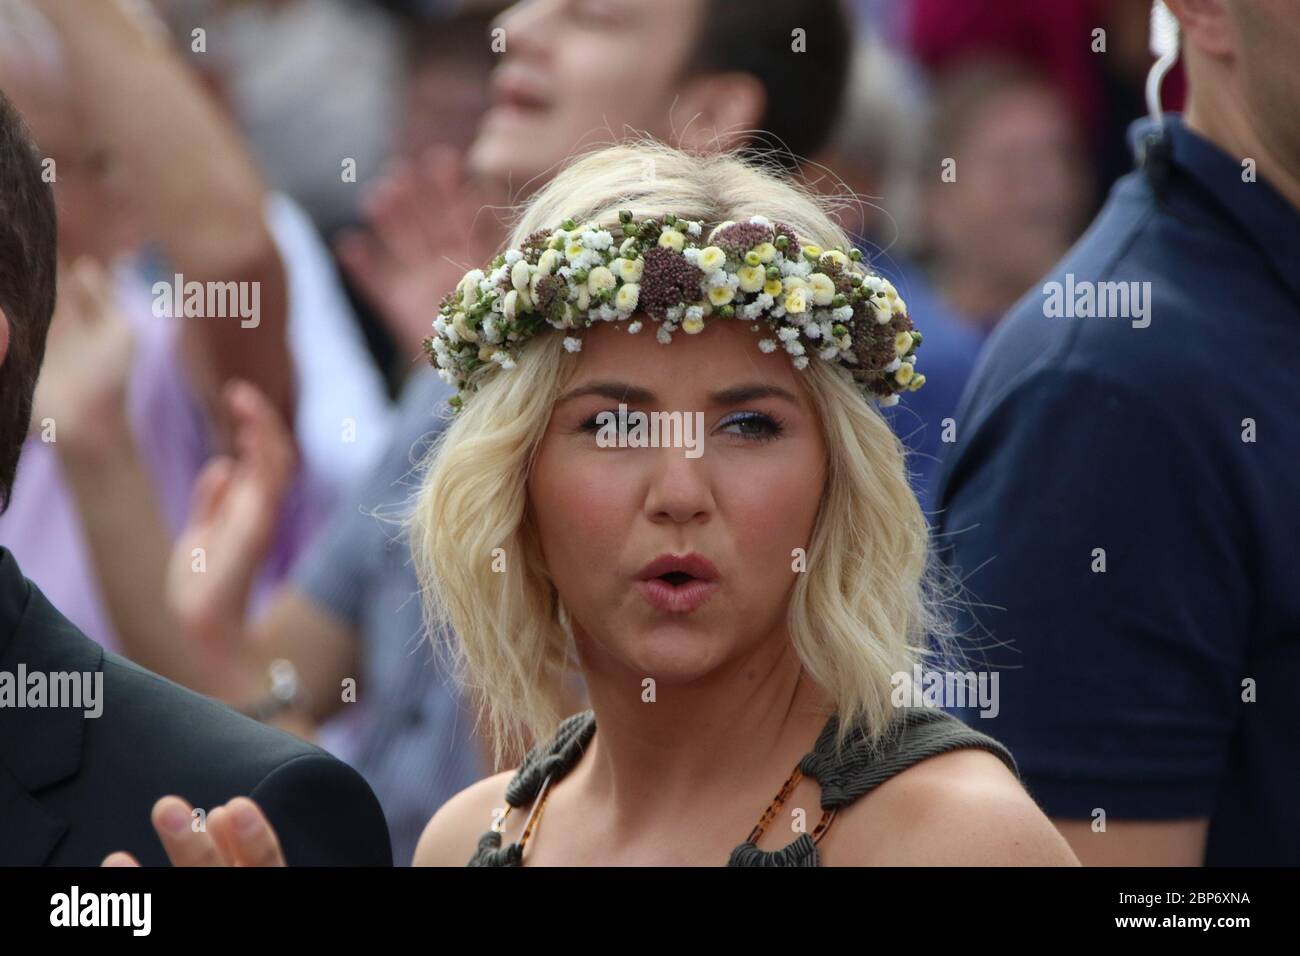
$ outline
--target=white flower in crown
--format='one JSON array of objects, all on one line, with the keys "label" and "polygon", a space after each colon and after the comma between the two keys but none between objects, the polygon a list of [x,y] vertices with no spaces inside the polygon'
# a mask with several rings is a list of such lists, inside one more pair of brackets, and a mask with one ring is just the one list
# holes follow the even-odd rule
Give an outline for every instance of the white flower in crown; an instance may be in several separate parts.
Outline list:
[{"label": "white flower in crown", "polygon": [[587,281],[587,289],[593,295],[613,290],[617,282],[615,275],[610,269],[604,266],[597,266],[589,273]]},{"label": "white flower in crown", "polygon": [[484,276],[483,270],[475,269],[467,273],[461,281],[458,287],[461,294],[461,309],[468,310],[472,308],[477,299],[478,283]]},{"label": "white flower in crown", "polygon": [[[630,314],[635,311],[638,303],[640,288],[636,283],[628,283],[621,286],[615,296],[615,306],[619,311]],[[639,327],[640,323],[636,323]]]},{"label": "white flower in crown", "polygon": [[552,274],[559,263],[559,252],[554,249],[546,249],[541,255],[537,264],[536,269],[538,274],[544,276]]},{"label": "white flower in crown", "polygon": [[818,272],[809,276],[808,285],[811,291],[814,304],[818,306],[829,306],[837,292],[833,280],[825,274]]},{"label": "white flower in crown", "polygon": [[610,269],[619,280],[625,283],[640,283],[644,271],[644,259],[640,258],[633,259],[623,258],[617,258],[610,264]]},{"label": "white flower in crown", "polygon": [[716,246],[709,246],[699,251],[698,259],[694,264],[707,275],[715,274],[724,268],[727,258],[725,251]]},{"label": "white flower in crown", "polygon": [[511,284],[515,290],[527,290],[532,277],[533,269],[527,262],[521,258],[515,261],[511,269],[510,274]]},{"label": "white flower in crown", "polygon": [[465,312],[459,311],[453,317],[452,326],[461,341],[476,342],[478,338],[477,333],[469,326],[467,317]]},{"label": "white flower in crown", "polygon": [[869,300],[873,309],[876,322],[881,325],[889,324],[894,314],[893,307],[887,297],[882,296],[878,296]]}]

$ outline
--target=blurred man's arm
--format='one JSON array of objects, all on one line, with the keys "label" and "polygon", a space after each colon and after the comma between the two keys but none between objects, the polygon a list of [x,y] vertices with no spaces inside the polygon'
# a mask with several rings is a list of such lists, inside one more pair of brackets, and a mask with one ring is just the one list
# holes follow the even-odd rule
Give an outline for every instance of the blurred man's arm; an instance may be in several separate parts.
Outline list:
[{"label": "blurred man's arm", "polygon": [[285,713],[275,722],[305,737],[338,706],[342,679],[357,672],[357,642],[354,631],[298,591],[285,587],[253,625],[246,623],[250,594],[273,537],[278,514],[296,467],[291,436],[265,398],[247,383],[232,383],[224,397],[234,427],[235,457],[219,456],[206,466],[196,485],[189,522],[175,543],[159,511],[151,477],[141,458],[126,414],[125,399],[132,349],[129,325],[115,310],[107,277],[93,262],[84,261],[61,270],[58,306],[35,399],[38,419],[51,418],[59,423],[57,448],[62,473],[77,504],[88,549],[105,605],[125,654],[140,665],[198,691],[243,708],[259,702],[269,690],[268,668],[277,657],[291,660],[298,671],[303,707]]},{"label": "blurred man's arm", "polygon": [[164,247],[170,265],[188,282],[244,283],[250,298],[257,289],[258,312],[255,317],[197,318],[185,322],[182,349],[193,376],[195,390],[215,414],[222,384],[233,377],[251,381],[266,394],[288,423],[293,421],[294,381],[286,337],[288,295],[285,269],[263,216],[265,188],[242,140],[166,41],[149,33],[114,1],[87,3],[70,0],[38,0],[41,8],[56,28],[66,48],[86,117],[95,124],[95,134],[119,159],[144,221]]}]

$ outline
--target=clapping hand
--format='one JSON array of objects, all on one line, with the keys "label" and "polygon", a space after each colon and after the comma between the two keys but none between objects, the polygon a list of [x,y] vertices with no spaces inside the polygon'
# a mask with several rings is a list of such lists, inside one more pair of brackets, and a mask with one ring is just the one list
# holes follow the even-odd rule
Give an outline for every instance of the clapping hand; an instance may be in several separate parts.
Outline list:
[{"label": "clapping hand", "polygon": [[[176,796],[165,796],[158,800],[151,815],[154,827],[173,866],[245,866],[287,866],[278,838],[256,803],[246,797],[236,797],[208,813],[202,827],[196,827],[194,811],[186,801]],[[104,858],[102,866],[141,866],[134,856],[124,851],[117,851]]]},{"label": "clapping hand", "polygon": [[487,192],[466,176],[461,153],[452,147],[433,147],[418,162],[399,160],[368,194],[362,206],[370,230],[352,232],[338,239],[335,249],[347,273],[387,323],[402,352],[409,357],[418,356],[422,340],[432,334],[432,325],[441,299],[456,286],[467,270],[481,266],[493,255],[500,240],[500,229],[489,208]]},{"label": "clapping hand", "polygon": [[233,665],[240,652],[247,606],[253,583],[273,540],[279,511],[297,468],[297,451],[281,416],[257,388],[245,381],[229,382],[223,396],[225,408],[233,424],[235,454],[214,457],[202,471],[196,483],[187,524],[176,540],[168,570],[167,595],[169,607],[186,636],[203,648],[214,666]]}]

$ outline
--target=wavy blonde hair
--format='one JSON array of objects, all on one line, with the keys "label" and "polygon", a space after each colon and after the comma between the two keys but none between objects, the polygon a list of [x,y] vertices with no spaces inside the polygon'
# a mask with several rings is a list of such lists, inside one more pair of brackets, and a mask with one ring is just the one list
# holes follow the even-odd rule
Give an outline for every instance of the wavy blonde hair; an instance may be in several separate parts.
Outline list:
[{"label": "wavy blonde hair", "polygon": [[[503,751],[550,737],[559,722],[565,682],[576,662],[565,610],[547,569],[526,505],[528,473],[556,400],[576,370],[578,357],[562,349],[562,336],[547,331],[525,346],[514,371],[490,375],[432,447],[408,529],[433,641],[451,654],[449,664],[489,725],[498,765]],[[928,526],[907,478],[902,445],[877,410],[864,399],[844,370],[815,358],[802,373],[819,414],[828,456],[827,483],[806,557],[809,571],[798,575],[789,600],[788,631],[807,675],[825,693],[839,718],[839,747],[856,724],[874,745],[892,725],[891,679],[926,656],[925,637],[943,631],[929,594]],[[582,156],[570,164],[521,208],[506,248],[519,247],[528,235],[571,218],[617,231],[619,210],[630,209],[637,219],[669,212],[708,224],[760,215],[787,225],[825,249],[852,245],[829,211],[832,201],[756,163],[730,153],[695,155],[651,140],[627,143]]]}]

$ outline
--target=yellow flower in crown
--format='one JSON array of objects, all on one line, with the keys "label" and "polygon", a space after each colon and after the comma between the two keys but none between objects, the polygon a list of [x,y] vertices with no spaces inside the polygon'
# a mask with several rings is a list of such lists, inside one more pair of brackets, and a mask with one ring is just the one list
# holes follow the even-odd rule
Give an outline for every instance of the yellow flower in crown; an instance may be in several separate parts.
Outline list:
[{"label": "yellow flower in crown", "polygon": [[786,280],[785,285],[786,293],[784,303],[787,312],[793,314],[801,314],[807,311],[810,297],[808,283],[801,279],[792,277]]},{"label": "yellow flower in crown", "polygon": [[737,273],[739,279],[738,288],[742,293],[756,293],[762,290],[767,281],[766,270],[760,265],[746,265],[738,268]]},{"label": "yellow flower in crown", "polygon": [[683,251],[685,243],[685,238],[683,234],[676,230],[664,230],[659,237],[659,245],[673,250],[679,252]]}]

